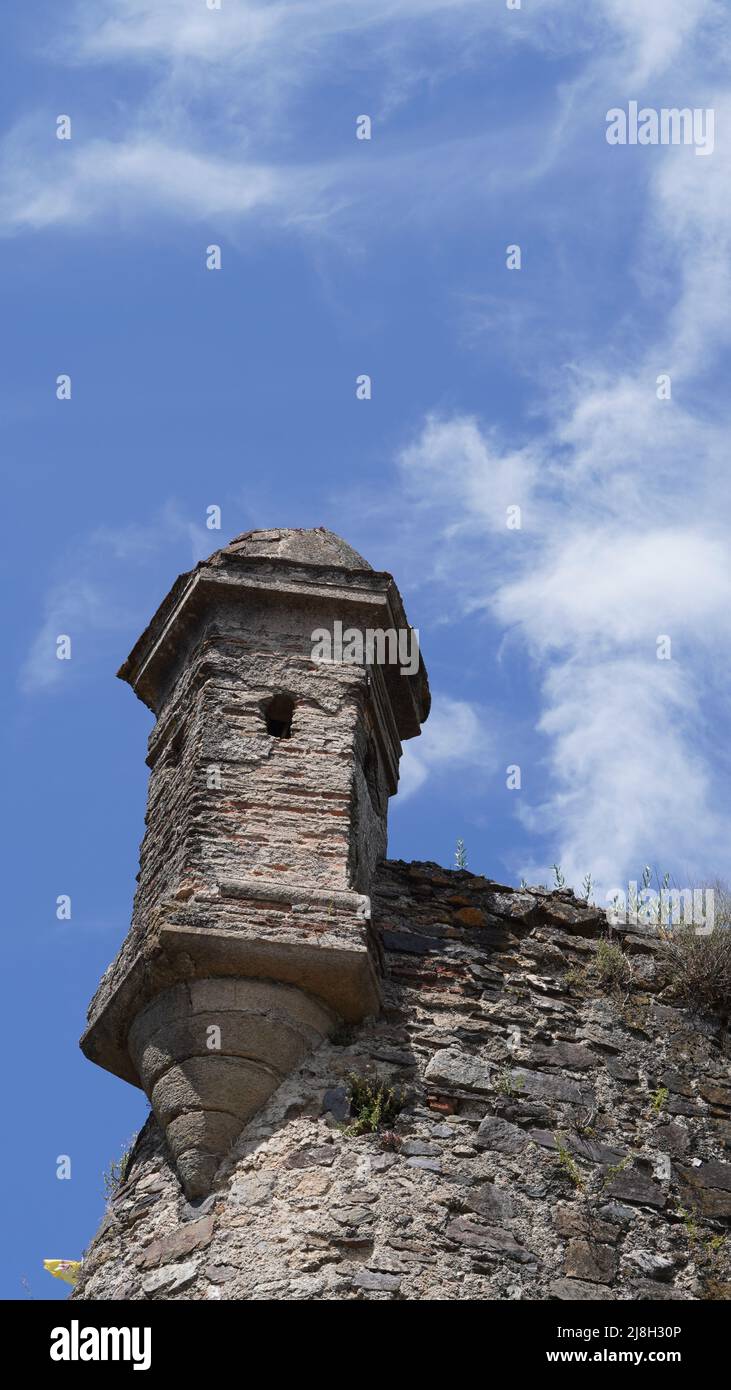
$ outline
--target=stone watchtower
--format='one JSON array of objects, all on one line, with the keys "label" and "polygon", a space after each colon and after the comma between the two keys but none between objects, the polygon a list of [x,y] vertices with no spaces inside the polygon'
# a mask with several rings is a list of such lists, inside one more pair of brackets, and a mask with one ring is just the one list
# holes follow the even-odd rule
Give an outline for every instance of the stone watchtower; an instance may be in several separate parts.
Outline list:
[{"label": "stone watchtower", "polygon": [[148,806],[131,930],[93,999],[81,1047],[89,1059],[144,1090],[163,1129],[185,1193],[190,1199],[207,1194],[219,1164],[251,1116],[340,1018],[354,1023],[380,1010],[379,964],[370,929],[370,891],[375,868],[386,852],[387,798],[396,791],[401,742],[418,734],[429,709],[428,684],[422,662],[413,676],[398,664],[350,664],[313,658],[313,634],[317,629],[408,630],[402,602],[391,575],[375,571],[339,537],[320,529],[249,531],[177,580],[119,673],[157,718],[150,738]]}]

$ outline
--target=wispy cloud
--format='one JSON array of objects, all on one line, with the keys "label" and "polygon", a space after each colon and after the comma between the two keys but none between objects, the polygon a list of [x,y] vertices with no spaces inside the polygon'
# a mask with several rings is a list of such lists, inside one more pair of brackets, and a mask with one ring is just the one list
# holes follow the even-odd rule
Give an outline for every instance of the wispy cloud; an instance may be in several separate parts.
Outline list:
[{"label": "wispy cloud", "polygon": [[264,51],[280,57],[282,47],[297,49],[306,45],[311,60],[333,40],[350,35],[361,35],[398,24],[448,18],[460,24],[472,18],[483,27],[489,23],[480,0],[372,0],[367,7],[354,0],[244,0],[210,11],[204,4],[181,6],[178,0],[107,0],[91,14],[85,5],[78,10],[76,48],[85,56],[120,56],[163,55],[171,58],[187,55],[203,60],[221,56],[231,62],[259,59]]},{"label": "wispy cloud", "polygon": [[[43,621],[33,640],[20,672],[19,685],[24,694],[48,693],[62,687],[63,679],[68,671],[73,669],[77,651],[77,642],[81,645],[82,636],[124,625],[123,614],[110,604],[110,595],[99,585],[87,578],[70,574],[65,578],[53,584],[45,599]],[[70,660],[59,660],[57,643],[60,637],[71,639]]]},{"label": "wispy cloud", "polygon": [[[157,517],[143,525],[99,526],[86,537],[76,538],[60,561],[45,598],[39,628],[31,642],[19,674],[19,687],[26,696],[63,691],[78,672],[88,672],[93,666],[96,644],[102,634],[129,632],[133,638],[139,625],[149,619],[150,613],[134,604],[132,573],[164,558],[172,567],[176,553],[180,556],[178,563],[187,567],[216,549],[216,535],[184,516],[174,502],[168,502]],[[57,655],[57,641],[60,636],[71,638],[71,660],[60,660]]]},{"label": "wispy cloud", "polygon": [[428,28],[435,29],[441,44],[459,52],[480,35],[492,30],[503,42],[524,43],[563,51],[580,47],[599,36],[613,42],[617,54],[633,53],[634,65],[628,75],[638,78],[666,70],[692,38],[699,26],[722,19],[723,8],[718,0],[635,0],[601,0],[589,7],[580,0],[538,0],[518,12],[504,4],[486,5],[483,0],[371,0],[367,6],[356,0],[243,0],[222,4],[220,11],[210,11],[202,4],[181,5],[179,0],[104,0],[92,9],[79,3],[68,51],[85,59],[193,58],[203,63],[218,58],[235,65],[259,62],[265,57],[279,68],[289,54],[307,53],[310,80],[317,78],[317,64],[332,57],[332,45],[353,38],[360,45],[369,40],[379,52],[404,36],[411,49]]},{"label": "wispy cloud", "polygon": [[[607,888],[624,880],[654,851],[669,870],[683,865],[702,877],[717,868],[731,832],[727,759],[708,729],[718,712],[718,690],[731,667],[731,566],[727,538],[731,515],[726,463],[731,416],[724,384],[731,334],[728,195],[731,149],[722,139],[710,161],[694,160],[691,149],[653,150],[637,192],[642,213],[633,250],[637,295],[591,357],[563,362],[562,391],[553,372],[538,376],[544,425],[528,422],[519,446],[472,415],[431,416],[399,456],[400,483],[429,546],[419,552],[436,588],[458,593],[463,617],[487,613],[513,647],[532,659],[542,678],[542,706],[535,723],[545,742],[548,792],[538,805],[521,796],[522,819],[574,883],[590,871]],[[629,6],[616,4],[615,16],[641,40],[636,61],[646,66],[651,56],[641,47],[654,28]],[[729,129],[731,94],[714,86],[704,97],[716,110],[718,129]],[[691,21],[719,12],[700,3],[683,14],[683,32]],[[506,508],[518,504],[523,512],[521,532],[508,530]],[[658,399],[658,377],[671,377],[672,399]],[[660,637],[671,637],[671,660],[657,660]],[[545,878],[545,860],[520,866]],[[674,37],[661,51],[669,62],[678,49]]]},{"label": "wispy cloud", "polygon": [[[399,554],[407,541],[438,594],[456,596],[464,618],[486,614],[541,675],[542,704],[534,719],[545,742],[549,789],[524,815],[575,880],[588,871],[613,883],[646,855],[648,835],[669,866],[679,859],[710,869],[731,826],[731,801],[706,729],[720,675],[727,675],[731,576],[725,541],[731,522],[727,476],[729,413],[724,392],[731,317],[731,222],[728,216],[731,98],[726,70],[731,41],[727,7],[716,0],[544,0],[515,11],[479,0],[319,0],[225,4],[219,13],[169,0],[108,0],[100,6],[81,5],[65,61],[105,66],[111,75],[133,64],[147,83],[135,110],[94,123],[95,136],[49,152],[35,119],[19,124],[2,148],[7,182],[0,222],[12,231],[142,214],[306,227],[345,222],[353,205],[377,229],[391,224],[395,208],[470,224],[478,197],[516,195],[510,218],[525,231],[539,222],[545,237],[544,306],[501,308],[515,349],[530,363],[532,399],[519,424],[500,430],[473,409],[433,410],[400,455],[398,470],[409,522],[399,521]],[[322,86],[358,72],[373,110],[390,119],[414,94],[526,43],[561,63],[561,78],[526,131],[472,130],[441,144],[425,125],[370,150],[332,153],[306,103]],[[715,107],[718,143],[711,159],[694,159],[692,149],[609,151],[603,140],[605,110],[629,99]],[[474,758],[476,741],[489,771],[493,750],[479,735],[484,723],[474,705],[444,697],[403,763],[405,794]],[[561,313],[561,336],[550,327],[564,304],[605,292],[601,280],[578,285],[571,247],[606,237],[591,271],[617,259],[617,306],[583,335],[569,313]],[[75,575],[67,602],[82,624],[96,622],[101,600]],[[471,301],[473,352],[496,328],[489,299]],[[666,633],[673,641],[671,662],[656,661],[656,639]],[[672,377],[672,400],[658,400],[655,383],[663,372]],[[521,506],[522,531],[506,528],[506,508]],[[592,214],[574,193],[582,179],[592,188]],[[521,339],[536,322],[540,352],[532,355]],[[64,609],[51,594],[46,638]]]},{"label": "wispy cloud", "polygon": [[609,26],[614,29],[624,54],[631,58],[631,65],[625,69],[625,82],[637,84],[663,73],[684,53],[702,28],[704,41],[710,39],[710,31],[723,21],[723,6],[716,0],[644,0],[639,4],[634,0],[602,0],[601,6]]},{"label": "wispy cloud", "polygon": [[[131,106],[122,81],[117,99],[101,110],[75,111],[76,132],[64,149],[49,148],[48,113],[25,115],[6,137],[0,152],[5,190],[0,205],[0,224],[6,232],[64,223],[81,227],[108,215],[128,222],[140,212],[247,222],[257,216],[299,228],[337,220],[354,199],[370,205],[372,225],[378,226],[382,208],[397,199],[411,207],[417,190],[434,211],[473,206],[474,169],[482,162],[487,182],[540,178],[572,142],[570,125],[588,92],[622,72],[626,80],[645,81],[665,70],[719,14],[717,0],[653,0],[638,7],[633,0],[601,0],[589,7],[580,0],[546,0],[517,11],[475,0],[284,0],[275,3],[225,3],[219,11],[177,0],[106,0],[93,7],[81,3],[45,55],[49,62],[107,67],[111,84],[132,65],[145,73],[147,87]],[[552,112],[531,129],[528,147],[502,154],[503,141],[477,128],[457,148],[437,150],[428,123],[380,151],[375,143],[366,175],[361,149],[313,144],[310,120],[291,109],[349,70],[367,96],[369,114],[384,122],[406,102],[462,71],[485,70],[518,44],[573,60],[575,74],[557,89]]]},{"label": "wispy cloud", "polygon": [[[110,214],[126,219],[139,214],[161,213],[201,221],[215,215],[237,219],[265,212],[280,222],[298,214],[304,217],[321,196],[327,180],[323,173],[226,160],[192,152],[147,135],[122,141],[98,140],[47,153],[44,159],[27,160],[31,142],[40,145],[37,120],[25,122],[5,142],[0,159],[3,172],[3,189],[0,199],[0,225],[8,233],[26,228],[36,230],[62,223],[80,226]],[[49,144],[46,131],[43,146]]]},{"label": "wispy cloud", "polygon": [[427,781],[441,775],[452,779],[456,775],[464,776],[466,771],[480,779],[495,771],[496,763],[495,737],[491,730],[491,723],[484,710],[468,702],[441,694],[435,695],[429,718],[419,738],[406,744],[400,766],[399,791],[396,808],[424,786]]}]

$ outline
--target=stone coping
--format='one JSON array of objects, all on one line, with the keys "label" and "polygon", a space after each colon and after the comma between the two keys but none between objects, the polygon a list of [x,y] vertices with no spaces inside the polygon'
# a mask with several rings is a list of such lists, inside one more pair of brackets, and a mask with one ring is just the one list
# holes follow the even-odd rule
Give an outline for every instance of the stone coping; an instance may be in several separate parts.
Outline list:
[{"label": "stone coping", "polygon": [[[373,608],[367,625],[397,630],[409,627],[399,592],[391,576],[382,572],[337,570],[307,573],[298,563],[286,560],[268,561],[244,558],[214,569],[204,566],[179,577],[117,673],[153,712],[157,712],[161,689],[171,658],[176,657],[186,630],[190,630],[191,620],[204,615],[207,604],[226,591],[242,600],[250,592],[260,592],[286,603],[294,597],[323,597],[333,604]],[[430,710],[430,694],[425,666],[420,655],[419,670],[415,676],[401,676],[398,667],[384,666],[383,671],[401,739],[417,736]]]}]

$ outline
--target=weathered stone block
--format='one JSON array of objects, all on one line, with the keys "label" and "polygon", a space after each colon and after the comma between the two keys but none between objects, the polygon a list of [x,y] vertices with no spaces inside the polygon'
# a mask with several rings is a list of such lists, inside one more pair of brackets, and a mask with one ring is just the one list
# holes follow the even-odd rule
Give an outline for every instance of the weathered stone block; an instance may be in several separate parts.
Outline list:
[{"label": "weathered stone block", "polygon": [[527,1142],[527,1135],[516,1126],[501,1118],[494,1116],[487,1116],[481,1123],[477,1132],[476,1141],[479,1148],[491,1149],[501,1153],[514,1154],[524,1149]]},{"label": "weathered stone block", "polygon": [[642,1205],[647,1205],[660,1209],[666,1205],[666,1196],[659,1184],[647,1176],[631,1168],[616,1175],[606,1189],[608,1194],[621,1200]]},{"label": "weathered stone block", "polygon": [[576,1044],[565,1042],[556,1042],[549,1046],[538,1046],[533,1048],[531,1052],[530,1061],[540,1068],[545,1067],[571,1071],[583,1071],[590,1070],[598,1065],[597,1059],[590,1048]]},{"label": "weathered stone block", "polygon": [[197,1272],[197,1265],[195,1261],[189,1261],[179,1265],[169,1266],[152,1271],[143,1278],[141,1286],[144,1292],[149,1296],[174,1293],[188,1286],[195,1279]]},{"label": "weathered stone block", "polygon": [[565,1262],[565,1274],[570,1278],[602,1284],[607,1284],[612,1282],[617,1272],[617,1253],[607,1245],[580,1239],[571,1239],[568,1245]]},{"label": "weathered stone block", "polygon": [[625,1260],[642,1274],[652,1279],[668,1280],[672,1277],[676,1261],[672,1258],[644,1248],[631,1249],[625,1256]]},{"label": "weathered stone block", "polygon": [[479,1061],[464,1053],[449,1049],[435,1053],[426,1068],[425,1078],[429,1084],[482,1093],[489,1092],[492,1088],[492,1079],[495,1068]]},{"label": "weathered stone block", "polygon": [[367,1291],[376,1292],[398,1292],[402,1279],[396,1275],[377,1272],[366,1269],[356,1273],[353,1278],[353,1285],[357,1288]]},{"label": "weathered stone block", "polygon": [[570,1278],[564,1278],[553,1281],[549,1287],[549,1298],[556,1300],[574,1302],[584,1301],[613,1300],[616,1296],[608,1289],[593,1283]]},{"label": "weathered stone block", "polygon": [[142,1268],[149,1269],[181,1258],[195,1251],[205,1248],[212,1239],[214,1227],[214,1218],[210,1216],[196,1222],[187,1224],[167,1236],[150,1243],[145,1250],[141,1262]]},{"label": "weathered stone block", "polygon": [[526,1264],[534,1262],[537,1257],[517,1242],[509,1232],[498,1227],[483,1226],[466,1217],[459,1217],[450,1222],[447,1228],[447,1237],[458,1244],[488,1255],[501,1256],[517,1263]]}]

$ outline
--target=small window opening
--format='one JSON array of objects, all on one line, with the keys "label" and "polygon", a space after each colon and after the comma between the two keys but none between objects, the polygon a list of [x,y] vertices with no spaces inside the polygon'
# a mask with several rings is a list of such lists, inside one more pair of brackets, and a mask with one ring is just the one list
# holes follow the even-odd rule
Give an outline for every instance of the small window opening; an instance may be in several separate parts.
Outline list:
[{"label": "small window opening", "polygon": [[288,695],[277,695],[270,701],[265,711],[265,716],[268,734],[273,737],[287,739],[291,738],[291,730],[294,707],[294,702]]}]

